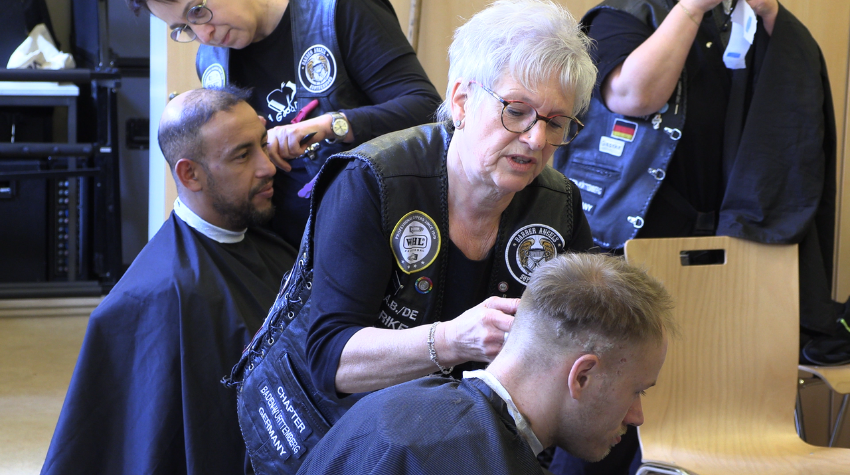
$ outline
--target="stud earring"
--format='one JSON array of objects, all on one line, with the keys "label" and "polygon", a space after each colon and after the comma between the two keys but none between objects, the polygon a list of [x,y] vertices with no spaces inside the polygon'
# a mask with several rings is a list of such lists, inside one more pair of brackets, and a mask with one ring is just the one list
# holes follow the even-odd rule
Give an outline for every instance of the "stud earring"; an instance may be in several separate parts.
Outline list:
[{"label": "stud earring", "polygon": [[458,119],[454,121],[453,124],[456,129],[462,129],[463,127],[463,121],[462,119]]}]

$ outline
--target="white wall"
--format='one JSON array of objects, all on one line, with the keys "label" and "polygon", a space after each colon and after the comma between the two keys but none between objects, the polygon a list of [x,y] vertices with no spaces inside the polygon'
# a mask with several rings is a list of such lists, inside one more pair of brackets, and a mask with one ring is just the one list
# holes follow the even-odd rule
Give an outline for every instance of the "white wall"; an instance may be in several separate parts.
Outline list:
[{"label": "white wall", "polygon": [[158,143],[157,138],[158,123],[166,103],[161,99],[167,96],[167,62],[165,61],[167,48],[168,29],[166,23],[150,15],[150,22],[150,117],[149,178],[148,223],[148,239],[152,238],[159,229],[166,218],[166,181],[162,178],[169,172],[168,167]]}]

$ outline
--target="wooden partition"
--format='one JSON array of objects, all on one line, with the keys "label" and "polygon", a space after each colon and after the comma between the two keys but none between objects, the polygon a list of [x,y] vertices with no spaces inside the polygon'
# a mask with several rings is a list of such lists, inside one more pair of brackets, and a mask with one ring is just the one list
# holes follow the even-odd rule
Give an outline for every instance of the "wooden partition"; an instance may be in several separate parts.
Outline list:
[{"label": "wooden partition", "polygon": [[[454,30],[477,12],[489,5],[492,0],[416,0],[422,4],[417,54],[431,80],[443,97],[446,91],[448,70],[447,49],[451,42]],[[589,9],[601,0],[556,0],[568,8],[578,20]],[[398,16],[403,30],[407,33],[409,20],[411,0],[391,0]]]}]

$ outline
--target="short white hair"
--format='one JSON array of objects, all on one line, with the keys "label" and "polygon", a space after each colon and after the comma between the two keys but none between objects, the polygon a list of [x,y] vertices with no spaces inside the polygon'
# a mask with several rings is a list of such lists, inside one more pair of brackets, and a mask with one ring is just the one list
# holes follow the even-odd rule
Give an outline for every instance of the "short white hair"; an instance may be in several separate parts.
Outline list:
[{"label": "short white hair", "polygon": [[[472,17],[468,22],[457,29],[449,49],[449,69],[446,99],[436,113],[441,121],[452,118],[450,102],[453,85],[460,77],[466,81],[473,80],[490,88],[504,75],[508,74],[531,92],[535,92],[538,85],[557,77],[565,94],[574,93],[573,116],[587,109],[598,72],[588,52],[591,41],[571,14],[565,8],[548,0],[498,0]],[[483,95],[479,87],[470,90],[467,107],[475,110]]]}]

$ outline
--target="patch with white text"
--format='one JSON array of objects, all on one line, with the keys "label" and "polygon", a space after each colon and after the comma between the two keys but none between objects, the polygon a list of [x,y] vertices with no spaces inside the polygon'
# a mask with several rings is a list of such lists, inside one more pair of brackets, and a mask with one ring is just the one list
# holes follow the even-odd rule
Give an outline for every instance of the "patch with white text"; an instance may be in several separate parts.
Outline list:
[{"label": "patch with white text", "polygon": [[434,262],[439,252],[441,245],[440,231],[432,218],[423,212],[416,210],[408,213],[401,218],[393,230],[390,240],[391,247],[397,263],[402,271],[409,274],[423,270]]},{"label": "patch with white text", "polygon": [[394,295],[391,294],[384,297],[379,315],[379,323],[388,329],[403,330],[417,325],[421,315],[421,309],[414,309],[406,306],[404,302],[395,301]]},{"label": "patch with white text", "polygon": [[259,412],[269,435],[273,451],[278,453],[285,461],[291,454],[299,458],[303,456],[305,450],[295,435],[300,430],[301,440],[304,440],[310,431],[300,418],[285,393],[282,387],[277,388],[277,398],[274,391],[267,382],[262,382],[259,386],[260,393],[266,403],[266,407],[260,407]]},{"label": "patch with white text", "polygon": [[531,273],[541,264],[554,258],[559,251],[563,251],[565,244],[563,237],[554,229],[548,226],[540,224],[531,224],[523,227],[516,231],[508,242],[505,254],[506,262],[511,274],[516,280],[524,285],[528,283]]},{"label": "patch with white text", "polygon": [[[266,401],[267,405],[258,407],[258,412],[269,437],[270,447],[271,451],[278,454],[284,460],[288,459],[291,454],[287,449],[287,445],[283,436],[277,431],[282,429],[275,428],[282,421],[279,410],[269,409],[272,413],[271,418],[266,409],[269,405],[269,396],[268,385],[263,384],[261,394]],[[273,398],[270,402],[274,403]],[[285,422],[282,423],[285,427]]]},{"label": "patch with white text", "polygon": [[226,77],[224,69],[222,65],[218,63],[214,63],[206,68],[202,76],[202,86],[205,88],[210,89],[223,88],[226,84]]},{"label": "patch with white text", "polygon": [[605,153],[618,157],[622,156],[623,150],[624,152],[625,142],[618,140],[605,136],[600,137],[599,151]]},{"label": "patch with white text", "polygon": [[293,113],[298,109],[296,97],[296,85],[290,81],[281,84],[281,87],[270,92],[266,98],[267,104],[270,109],[276,112],[274,116],[268,114],[268,120],[271,122],[282,122],[284,118]]},{"label": "patch with white text", "polygon": [[331,87],[336,79],[337,69],[334,56],[326,46],[320,44],[309,47],[303,54],[299,63],[299,70],[298,74],[301,84],[309,91],[313,93],[320,93],[325,91]]},{"label": "patch with white text", "polygon": [[579,179],[571,179],[574,184],[581,190],[598,196],[602,196],[604,192],[604,188],[594,184],[583,181]]}]

